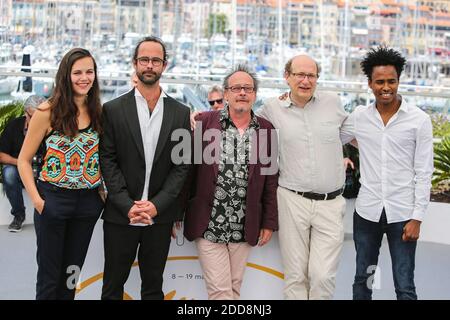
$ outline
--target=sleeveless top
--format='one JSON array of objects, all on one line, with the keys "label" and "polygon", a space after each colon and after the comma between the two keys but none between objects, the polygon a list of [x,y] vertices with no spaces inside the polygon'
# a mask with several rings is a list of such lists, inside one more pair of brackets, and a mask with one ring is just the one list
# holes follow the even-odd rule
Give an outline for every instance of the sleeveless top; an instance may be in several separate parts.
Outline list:
[{"label": "sleeveless top", "polygon": [[39,177],[40,180],[50,183],[59,187],[70,189],[92,189],[98,187],[101,183],[101,175],[99,165],[98,145],[99,141],[98,133],[90,127],[80,130],[76,136],[72,138],[54,130],[45,138],[46,152],[43,161],[43,165]]}]

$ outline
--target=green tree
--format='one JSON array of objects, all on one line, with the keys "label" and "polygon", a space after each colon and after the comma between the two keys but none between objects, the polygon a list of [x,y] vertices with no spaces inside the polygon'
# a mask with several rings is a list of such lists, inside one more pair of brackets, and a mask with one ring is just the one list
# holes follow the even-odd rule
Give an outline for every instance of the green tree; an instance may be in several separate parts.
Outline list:
[{"label": "green tree", "polygon": [[[3,106],[0,106],[0,134],[1,134],[8,123],[10,121],[13,119],[18,117],[24,115],[23,105],[23,101],[15,101]],[[2,182],[2,166],[0,163],[0,182]]]},{"label": "green tree", "polygon": [[439,144],[435,144],[434,153],[434,165],[435,169],[432,182],[434,187],[439,183],[445,181],[450,180],[450,136],[446,136],[448,137],[443,138]]},{"label": "green tree", "polygon": [[23,101],[15,101],[3,106],[0,106],[0,134],[2,133],[7,123],[11,120],[20,116],[24,115],[23,105]]},{"label": "green tree", "polygon": [[450,122],[447,118],[445,114],[436,113],[430,115],[432,121],[433,129],[433,135],[435,138],[439,137],[443,137],[450,136]]},{"label": "green tree", "polygon": [[228,24],[227,16],[222,13],[218,13],[220,14],[209,14],[208,21],[208,28],[207,33],[208,37],[212,36],[214,34],[225,34]]}]

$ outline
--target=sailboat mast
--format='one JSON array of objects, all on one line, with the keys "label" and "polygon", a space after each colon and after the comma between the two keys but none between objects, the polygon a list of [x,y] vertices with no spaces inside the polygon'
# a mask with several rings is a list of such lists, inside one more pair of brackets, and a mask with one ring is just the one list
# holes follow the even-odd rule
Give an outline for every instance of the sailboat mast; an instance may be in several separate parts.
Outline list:
[{"label": "sailboat mast", "polygon": [[346,68],[347,50],[349,43],[348,44],[349,33],[350,31],[348,23],[349,23],[348,18],[349,5],[348,0],[345,0],[344,22],[343,29],[343,38],[341,50],[342,59],[341,76],[342,79],[345,79],[346,75]]},{"label": "sailboat mast", "polygon": [[236,49],[236,38],[237,34],[236,16],[237,4],[237,0],[232,0],[232,15],[231,22],[232,42],[232,65],[233,69],[235,65]]},{"label": "sailboat mast", "polygon": [[319,10],[320,30],[320,48],[321,60],[322,68],[323,68],[325,64],[324,45],[324,27],[323,18],[324,20],[323,13],[323,0],[320,0],[319,3]]},{"label": "sailboat mast", "polygon": [[278,69],[281,74],[283,73],[282,70],[284,70],[283,65],[284,56],[283,47],[282,28],[282,0],[278,0],[278,46],[279,50],[278,55]]}]

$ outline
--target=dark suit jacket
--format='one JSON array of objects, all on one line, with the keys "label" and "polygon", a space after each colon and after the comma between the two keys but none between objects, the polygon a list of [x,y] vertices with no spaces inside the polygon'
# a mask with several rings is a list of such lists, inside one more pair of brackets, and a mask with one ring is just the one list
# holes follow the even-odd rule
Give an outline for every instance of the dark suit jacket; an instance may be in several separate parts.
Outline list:
[{"label": "dark suit jacket", "polygon": [[[102,217],[106,221],[118,224],[129,224],[128,212],[133,205],[135,200],[140,200],[143,190],[145,181],[145,161],[143,145],[135,99],[134,90],[131,91],[115,99],[104,104],[102,113],[103,133],[100,138],[100,162],[102,174],[106,184],[108,194],[104,212]],[[171,134],[175,129],[183,128],[190,132],[190,109],[172,98],[166,97],[164,101],[164,108],[162,124],[154,158],[150,179],[148,199],[156,206],[158,214],[154,219],[155,223],[173,222],[182,218],[182,207],[178,197],[189,171],[190,164],[174,164],[171,159],[171,151],[179,141],[171,141]]]},{"label": "dark suit jacket", "polygon": [[[267,152],[261,152],[262,155],[269,155],[273,152],[277,152],[276,146],[271,146],[271,130],[268,130],[268,143],[261,143],[259,137],[256,142],[256,149],[253,143],[252,150],[258,150],[258,158],[255,164],[249,164],[249,173],[247,191],[244,232],[246,241],[253,246],[257,245],[260,229],[264,228],[274,230],[278,230],[278,219],[277,198],[276,191],[278,183],[278,170],[273,175],[261,175],[261,168],[270,166],[265,159],[261,161],[259,149],[267,147]],[[202,236],[206,230],[210,220],[218,174],[218,163],[216,160],[213,164],[195,164],[193,170],[190,198],[188,202],[184,224],[184,234],[187,239],[191,241]],[[222,130],[219,120],[219,111],[204,112],[197,118],[202,124],[202,131],[209,129],[215,129]],[[261,129],[273,129],[272,124],[263,118],[257,117],[260,127],[257,132],[258,134]],[[202,152],[209,145],[213,143],[220,143],[220,141],[204,141],[202,144]],[[195,148],[195,152],[200,152]]]}]

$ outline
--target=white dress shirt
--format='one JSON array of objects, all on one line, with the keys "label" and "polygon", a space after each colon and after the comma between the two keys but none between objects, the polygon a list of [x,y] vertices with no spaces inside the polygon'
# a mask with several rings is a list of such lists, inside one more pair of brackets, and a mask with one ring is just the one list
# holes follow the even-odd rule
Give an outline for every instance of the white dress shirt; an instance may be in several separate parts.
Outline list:
[{"label": "white dress shirt", "polygon": [[[146,100],[136,87],[135,92],[135,98],[141,134],[143,143],[145,160],[145,182],[141,200],[148,200],[149,182],[152,169],[153,161],[160,132],[162,124],[164,107],[163,99],[167,95],[161,90],[160,96],[152,113],[151,114]],[[147,224],[139,223],[135,223],[134,226],[147,226]]]},{"label": "white dress shirt", "polygon": [[356,211],[362,218],[378,223],[384,206],[388,223],[393,223],[413,219],[422,221],[430,198],[431,181],[433,170],[433,147],[432,126],[430,118],[425,112],[403,100],[397,113],[393,115],[385,126],[379,113],[374,104],[367,106],[358,106],[346,120],[350,125],[345,128],[352,128],[344,134],[346,143],[355,136],[358,143],[360,156],[361,186],[356,202]]},{"label": "white dress shirt", "polygon": [[267,99],[256,114],[270,121],[278,131],[279,145],[279,185],[285,188],[302,192],[329,193],[337,190],[343,187],[345,180],[345,171],[343,161],[343,151],[340,133],[343,129],[344,121],[348,116],[341,104],[340,99],[336,93],[320,92],[316,91],[310,101],[302,108],[293,104],[290,98],[281,100],[277,97]]}]

